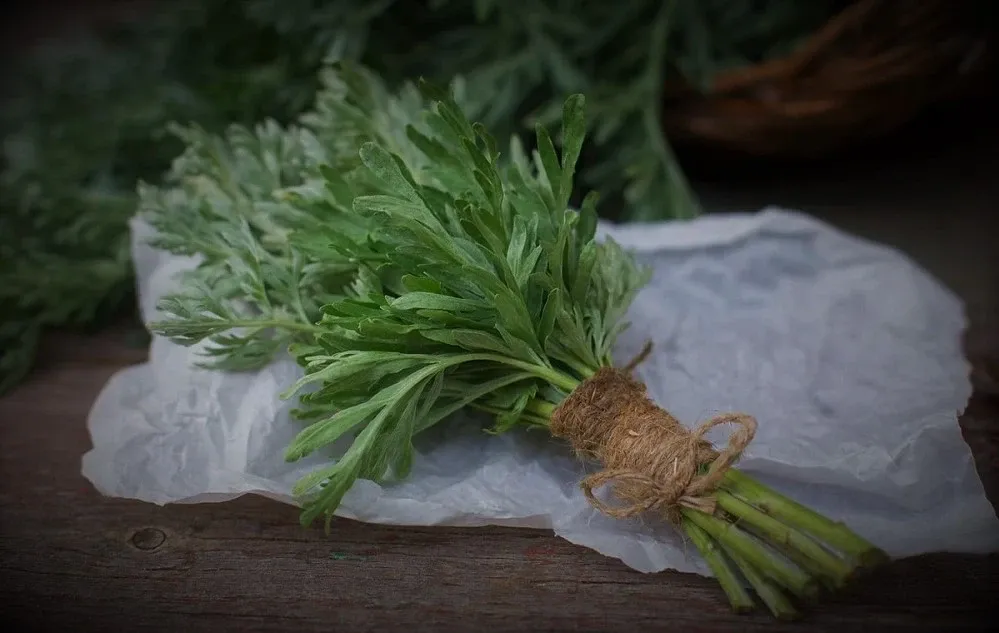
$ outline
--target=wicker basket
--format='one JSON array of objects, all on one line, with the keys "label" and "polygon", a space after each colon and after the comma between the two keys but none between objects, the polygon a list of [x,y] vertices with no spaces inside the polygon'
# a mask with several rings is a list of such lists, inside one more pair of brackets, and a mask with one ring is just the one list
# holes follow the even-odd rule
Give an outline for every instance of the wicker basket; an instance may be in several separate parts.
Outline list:
[{"label": "wicker basket", "polygon": [[718,75],[706,94],[685,85],[667,85],[663,127],[673,142],[761,156],[785,157],[821,155],[898,129],[930,104],[957,97],[986,84],[992,57],[990,37],[995,12],[989,3],[970,0],[858,0],[851,3],[788,57]]}]

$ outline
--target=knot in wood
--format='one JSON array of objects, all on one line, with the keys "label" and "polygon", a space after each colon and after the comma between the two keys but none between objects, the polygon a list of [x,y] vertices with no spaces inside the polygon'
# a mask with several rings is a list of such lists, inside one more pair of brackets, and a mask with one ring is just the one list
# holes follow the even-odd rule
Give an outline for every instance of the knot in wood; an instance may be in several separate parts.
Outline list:
[{"label": "knot in wood", "polygon": [[130,543],[139,550],[148,551],[154,550],[160,547],[166,541],[166,534],[160,529],[151,527],[148,527],[137,530],[130,539]]}]

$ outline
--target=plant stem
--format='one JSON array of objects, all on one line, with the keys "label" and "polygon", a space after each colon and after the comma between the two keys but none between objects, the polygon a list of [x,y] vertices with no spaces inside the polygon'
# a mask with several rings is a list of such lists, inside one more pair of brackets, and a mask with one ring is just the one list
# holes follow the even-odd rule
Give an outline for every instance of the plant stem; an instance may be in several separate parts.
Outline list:
[{"label": "plant stem", "polygon": [[537,414],[543,417],[548,421],[556,408],[556,405],[541,399],[532,399],[527,406],[527,410]]},{"label": "plant stem", "polygon": [[695,524],[684,518],[683,523],[684,530],[714,573],[721,587],[728,598],[733,610],[737,613],[745,613],[754,610],[755,604],[738,576],[725,556],[720,546],[703,530]]},{"label": "plant stem", "polygon": [[572,377],[556,370],[538,365],[531,365],[527,363],[518,364],[518,362],[511,359],[505,359],[505,363],[522,368],[529,368],[533,371],[541,378],[545,380],[554,386],[558,387],[570,393],[581,383]]},{"label": "plant stem", "polygon": [[766,535],[761,533],[759,529],[745,522],[739,524],[747,533],[765,541],[767,545],[779,552],[812,576],[828,589],[834,590],[842,587],[845,582],[825,574],[823,569],[801,552],[785,544],[768,541]]},{"label": "plant stem", "polygon": [[798,567],[787,561],[779,559],[772,555],[755,539],[741,530],[737,526],[718,517],[684,507],[683,515],[723,545],[738,553],[747,562],[766,574],[796,595],[807,598],[812,598],[818,593],[818,583]]},{"label": "plant stem", "polygon": [[564,363],[578,374],[581,378],[586,379],[592,377],[596,372],[596,371],[586,366],[586,364],[579,361],[571,360],[563,360]]},{"label": "plant stem", "polygon": [[722,549],[734,562],[742,574],[750,584],[757,595],[766,605],[774,616],[779,619],[788,620],[796,619],[801,615],[791,602],[779,588],[750,564],[737,552],[728,547],[721,545]]},{"label": "plant stem", "polygon": [[723,489],[716,492],[717,503],[721,509],[758,530],[766,540],[797,553],[790,556],[800,564],[803,558],[809,562],[802,566],[812,569],[820,576],[829,578],[837,586],[842,586],[852,571],[852,567],[844,561],[830,553],[810,537],[784,524]]},{"label": "plant stem", "polygon": [[494,362],[526,371],[554,386],[570,392],[581,383],[572,377],[549,367],[512,358],[498,354],[486,353],[471,353],[469,354],[460,354],[453,356],[453,364],[478,361]]},{"label": "plant stem", "polygon": [[[291,320],[270,319],[264,320],[247,319],[241,320],[226,321],[225,326],[230,329],[237,329],[242,328],[259,330],[264,329],[273,329],[298,332],[305,332],[318,334],[327,331],[323,328],[310,323]],[[171,329],[177,327],[177,323],[170,320],[156,321],[148,323],[146,327],[150,332],[159,333],[168,336]],[[201,325],[201,322],[184,320],[183,325],[187,327]],[[218,327],[219,321],[205,321],[204,325],[211,327]]]},{"label": "plant stem", "polygon": [[[547,427],[549,423],[548,418],[536,415],[530,412],[526,412],[520,416],[521,421],[540,426]],[[502,415],[508,411],[504,408],[494,407],[474,402],[467,405],[471,408],[494,415]]]},{"label": "plant stem", "polygon": [[667,58],[665,52],[671,25],[670,21],[677,2],[662,4],[662,9],[653,22],[648,65],[643,79],[647,97],[641,110],[642,126],[653,150],[665,172],[665,176],[669,183],[670,205],[676,219],[694,218],[702,212],[701,206],[688,181],[667,139],[662,126],[661,108],[663,101],[663,90],[664,62]]},{"label": "plant stem", "polygon": [[886,553],[848,528],[845,524],[834,521],[808,508],[760,483],[749,476],[734,469],[730,469],[725,473],[724,484],[727,489],[756,507],[763,512],[788,525],[810,534],[864,567],[871,567],[879,565],[890,560]]}]

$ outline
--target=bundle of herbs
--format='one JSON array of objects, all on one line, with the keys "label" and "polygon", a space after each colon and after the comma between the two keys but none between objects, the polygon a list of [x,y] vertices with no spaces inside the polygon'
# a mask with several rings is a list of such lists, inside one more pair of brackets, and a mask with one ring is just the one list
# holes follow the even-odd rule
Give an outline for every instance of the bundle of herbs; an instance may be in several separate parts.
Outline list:
[{"label": "bundle of herbs", "polygon": [[658,123],[665,80],[678,79],[704,88],[718,71],[783,54],[821,25],[840,3],[785,0],[675,0],[667,3],[633,0],[608,5],[574,0],[449,2],[445,0],[414,2],[342,0],[179,0],[155,3],[112,27],[78,40],[45,45],[7,70],[9,94],[0,110],[0,128],[5,138],[0,179],[0,300],[0,394],[15,385],[31,368],[39,335],[47,327],[99,325],[129,302],[133,285],[126,219],[134,206],[136,180],[157,181],[180,147],[162,132],[174,120],[220,133],[228,123],[251,124],[265,117],[287,123],[315,100],[316,74],[326,56],[363,61],[392,84],[420,74],[445,83],[460,74],[467,78],[466,111],[502,137],[559,119],[564,94],[584,92],[595,115],[587,126],[596,142],[580,161],[582,186],[601,192],[600,214],[625,221],[693,217],[699,206]]},{"label": "bundle of herbs", "polygon": [[[718,416],[690,430],[652,401],[627,367],[615,367],[612,353],[632,301],[651,274],[611,240],[598,240],[594,195],[573,198],[573,181],[586,130],[583,95],[568,97],[561,113],[561,153],[544,126],[537,126],[534,151],[526,151],[515,135],[504,153],[483,125],[470,122],[463,105],[468,95],[460,80],[444,91],[425,83],[393,93],[361,66],[328,68],[316,107],[295,126],[232,127],[222,138],[191,127],[180,131],[188,149],[175,163],[168,186],[142,188],[141,216],[156,230],[152,242],[158,249],[196,257],[199,264],[181,277],[178,291],[163,298],[152,331],[183,345],[199,345],[207,366],[229,371],[261,367],[287,348],[304,373],[282,396],[299,401],[295,414],[304,426],[285,453],[289,461],[328,451],[335,440],[350,439],[349,449],[295,485],[305,526],[323,517],[328,527],[342,499],[359,478],[390,484],[408,477],[414,456],[413,437],[463,411],[492,418],[491,433],[543,431],[602,468],[580,482],[593,507],[618,519],[648,513],[665,518],[695,544],[737,611],[754,609],[751,591],[779,618],[791,618],[825,589],[841,588],[855,573],[887,560],[886,554],[843,525],[799,504],[732,467],[755,433],[756,419],[741,412]],[[719,424],[735,426],[727,446],[717,451],[703,437]],[[616,499],[604,500],[597,492],[609,484]]]}]

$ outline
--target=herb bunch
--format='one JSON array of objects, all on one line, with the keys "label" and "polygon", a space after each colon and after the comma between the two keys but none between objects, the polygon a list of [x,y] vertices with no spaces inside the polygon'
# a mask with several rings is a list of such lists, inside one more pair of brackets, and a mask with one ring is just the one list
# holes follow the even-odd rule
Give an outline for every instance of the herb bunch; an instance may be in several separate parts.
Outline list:
[{"label": "herb bunch", "polygon": [[[359,67],[331,67],[315,109],[294,126],[264,125],[254,132],[234,127],[225,138],[188,134],[189,149],[175,165],[172,187],[146,189],[143,215],[159,232],[152,242],[163,250],[199,257],[199,265],[182,279],[180,289],[160,302],[163,318],[149,325],[152,331],[184,345],[202,345],[208,365],[224,369],[256,368],[287,347],[304,374],[282,397],[299,399],[295,415],[304,426],[285,452],[289,461],[327,451],[340,438],[351,438],[348,450],[295,484],[305,525],[324,518],[327,529],[344,496],[359,478],[389,484],[409,476],[415,435],[467,409],[490,415],[494,434],[527,427],[555,432],[555,421],[574,394],[613,370],[612,352],[632,300],[651,274],[611,240],[596,240],[596,199],[592,194],[573,206],[573,182],[585,135],[584,98],[577,94],[565,100],[561,118],[561,153],[544,125],[536,128],[535,149],[528,153],[514,136],[504,154],[484,125],[471,123],[461,102],[461,83],[442,91],[425,82],[391,94],[376,76]],[[726,470],[708,510],[683,506],[678,524],[706,558],[735,610],[750,610],[755,603],[747,584],[778,618],[798,616],[792,597],[808,603],[824,588],[840,588],[860,569],[883,562],[885,554],[849,529],[798,504],[737,471]],[[624,431],[642,420],[610,419]],[[722,475],[705,461],[706,477]]]},{"label": "herb bunch", "polygon": [[[551,138],[542,126],[537,129],[540,148],[530,156],[513,136],[508,159],[501,160],[496,142],[481,125],[469,123],[454,94],[409,85],[392,95],[377,77],[361,67],[333,67],[324,73],[325,89],[300,125],[281,128],[273,121],[255,130],[233,125],[224,139],[198,130],[181,130],[189,148],[175,163],[167,187],[142,186],[141,214],[156,230],[153,246],[180,255],[199,257],[199,265],[181,279],[181,290],[162,299],[160,309],[168,317],[150,325],[154,332],[186,345],[205,343],[206,365],[226,370],[261,367],[287,344],[308,372],[299,387],[322,380],[321,390],[302,396],[302,417],[326,421],[309,426],[322,442],[299,441],[289,452],[297,458],[320,449],[330,441],[330,424],[346,432],[362,423],[341,421],[351,406],[388,418],[403,405],[388,400],[384,410],[373,409],[379,385],[394,394],[401,376],[428,372],[409,395],[415,398],[432,380],[439,382],[426,406],[452,412],[471,404],[497,413],[497,431],[541,418],[527,407],[559,400],[580,380],[611,361],[611,350],[626,309],[648,276],[614,242],[596,242],[595,196],[587,196],[578,212],[569,209],[573,175],[584,132],[582,97],[570,100],[564,122],[567,152],[560,161]],[[378,479],[383,473],[337,465],[339,476],[317,474],[318,480],[334,479],[341,483],[310,505],[305,518],[331,517],[342,495],[359,475]],[[358,464],[374,460],[357,445]],[[354,362],[362,374],[343,374]],[[408,447],[412,432],[398,443]]]}]

